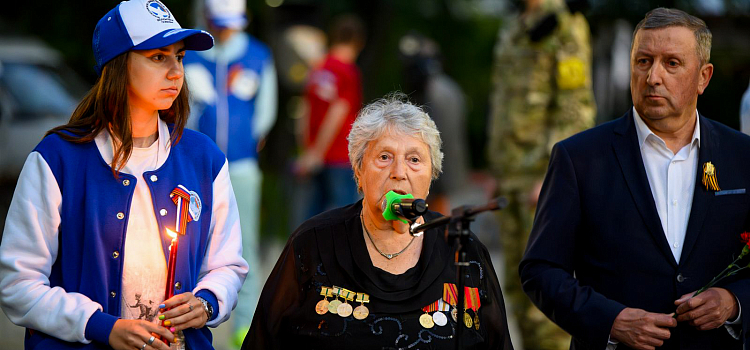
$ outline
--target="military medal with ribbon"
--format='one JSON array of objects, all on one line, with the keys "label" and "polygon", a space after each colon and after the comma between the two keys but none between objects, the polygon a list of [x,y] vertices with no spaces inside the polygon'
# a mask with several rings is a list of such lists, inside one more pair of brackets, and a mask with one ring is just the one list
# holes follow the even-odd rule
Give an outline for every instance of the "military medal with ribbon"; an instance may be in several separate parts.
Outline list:
[{"label": "military medal with ribbon", "polygon": [[331,301],[328,305],[328,309],[330,313],[335,314],[339,313],[338,312],[338,307],[343,303],[338,299],[339,293],[344,289],[342,288],[334,285],[332,288],[332,295],[336,297],[336,299]]},{"label": "military medal with ribbon", "polygon": [[450,311],[450,305],[441,299],[437,300],[437,311],[432,315],[434,323],[439,326],[445,326],[447,323],[447,317],[443,312]]},{"label": "military medal with ribbon", "polygon": [[[481,305],[478,288],[465,287],[466,307],[470,309],[474,312],[473,324],[478,331],[479,329],[479,324],[478,311]],[[467,328],[471,328],[471,318],[468,313],[464,313],[464,321],[467,327]],[[467,317],[469,321],[467,323]]]},{"label": "military medal with ribbon", "polygon": [[[440,299],[421,309],[426,313],[420,316],[420,324],[426,328],[430,328],[434,325],[443,326],[447,324],[447,318],[442,311],[449,311],[450,306],[441,299]],[[428,313],[432,312],[431,317]],[[426,319],[430,316],[430,320]]]},{"label": "military medal with ribbon", "polygon": [[435,325],[434,321],[432,317],[429,313],[437,310],[437,301],[435,302],[422,308],[424,312],[419,318],[419,322],[422,327],[427,329],[431,328]]},{"label": "military medal with ribbon", "polygon": [[[481,305],[480,296],[479,298],[478,288],[464,287],[464,314],[463,321],[466,327],[470,328],[474,325],[478,331],[479,325],[478,310]],[[452,306],[451,315],[455,322],[457,322],[457,288],[455,284],[449,283],[444,283],[443,301],[444,300]],[[470,310],[474,311],[475,316],[472,318],[470,314],[466,311],[470,309]]]},{"label": "military medal with ribbon", "polygon": [[319,301],[316,305],[315,310],[317,314],[322,315],[328,312],[328,308],[329,304],[328,297],[333,297],[331,288],[323,286],[322,285],[320,295],[324,296],[324,299]]},{"label": "military medal with ribbon", "polygon": [[455,323],[457,321],[457,288],[455,284],[449,283],[444,283],[443,300],[447,303],[452,306],[451,315]]},{"label": "military medal with ribbon", "polygon": [[347,289],[342,288],[339,292],[338,295],[344,299],[344,302],[340,304],[337,308],[337,312],[339,316],[344,317],[349,317],[352,313],[352,306],[347,301],[353,301],[356,293]]},{"label": "military medal with ribbon", "polygon": [[178,236],[184,236],[186,232],[187,223],[191,221],[198,221],[200,217],[201,207],[201,202],[197,193],[189,190],[181,185],[179,185],[169,194],[176,207],[175,231],[166,229],[167,233],[172,239],[169,248],[170,253],[167,265],[167,276],[164,299],[166,300],[174,296],[174,286],[176,262],[179,243]]},{"label": "military medal with ribbon", "polygon": [[[466,327],[468,328],[472,328],[473,324],[473,319],[468,312],[468,309],[473,309],[472,301],[470,299],[468,294],[464,294],[465,296],[464,312],[463,317],[463,321]],[[467,287],[465,287],[465,293],[469,292]]]},{"label": "military medal with ribbon", "polygon": [[720,191],[717,179],[717,171],[714,165],[710,162],[706,162],[703,166],[703,170],[702,183],[707,190],[714,191]]},{"label": "military medal with ribbon", "polygon": [[354,319],[362,320],[366,318],[369,314],[369,309],[363,303],[369,303],[369,295],[365,293],[356,293],[356,301],[361,304],[355,308],[353,312]]}]

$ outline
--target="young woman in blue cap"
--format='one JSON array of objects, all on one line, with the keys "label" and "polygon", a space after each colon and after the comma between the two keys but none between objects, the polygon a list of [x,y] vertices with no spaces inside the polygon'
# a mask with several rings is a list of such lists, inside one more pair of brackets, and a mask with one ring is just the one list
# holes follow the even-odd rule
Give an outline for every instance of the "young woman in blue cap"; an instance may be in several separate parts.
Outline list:
[{"label": "young woman in blue cap", "polygon": [[[52,129],[26,160],[9,210],[0,251],[0,303],[7,316],[15,323],[26,328],[25,349],[211,349],[211,335],[206,326],[215,326],[228,319],[249,268],[241,256],[241,237],[236,203],[228,175],[226,158],[209,138],[184,128],[189,111],[182,59],[185,50],[205,50],[213,46],[213,38],[206,32],[182,28],[159,0],[133,0],[122,2],[99,21],[94,32],[93,47],[99,79],[74,112],[68,124]],[[166,235],[167,228],[178,233],[175,263],[168,262],[172,237]],[[169,278],[168,266],[174,266],[174,279]]]}]

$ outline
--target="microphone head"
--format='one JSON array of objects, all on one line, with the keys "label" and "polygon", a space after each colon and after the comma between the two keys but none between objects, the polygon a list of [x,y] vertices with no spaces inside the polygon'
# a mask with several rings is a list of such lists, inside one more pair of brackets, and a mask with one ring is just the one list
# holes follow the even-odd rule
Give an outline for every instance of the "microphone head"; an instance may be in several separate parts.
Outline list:
[{"label": "microphone head", "polygon": [[424,199],[403,199],[400,204],[397,204],[399,214],[404,217],[410,220],[423,215],[427,212],[428,206]]},{"label": "microphone head", "polygon": [[384,219],[389,221],[398,220],[408,224],[408,221],[402,218],[400,214],[397,210],[395,212],[393,206],[400,203],[405,199],[412,199],[414,198],[412,194],[408,194],[402,195],[397,193],[393,191],[390,191],[386,194],[384,204],[383,214]]}]

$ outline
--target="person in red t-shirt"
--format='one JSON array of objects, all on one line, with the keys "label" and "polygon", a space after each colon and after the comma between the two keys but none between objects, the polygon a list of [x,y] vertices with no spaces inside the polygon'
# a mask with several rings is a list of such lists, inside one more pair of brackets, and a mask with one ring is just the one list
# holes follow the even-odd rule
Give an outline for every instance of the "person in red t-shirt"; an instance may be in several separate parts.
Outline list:
[{"label": "person in red t-shirt", "polygon": [[304,146],[302,153],[295,164],[295,174],[309,186],[309,198],[305,219],[326,210],[350,204],[358,199],[357,191],[348,157],[348,146],[347,137],[362,102],[361,74],[355,62],[364,45],[365,39],[364,26],[359,19],[351,15],[346,15],[335,21],[330,34],[330,48],[328,54],[321,65],[311,73],[306,89],[303,110],[299,126],[300,144]]}]

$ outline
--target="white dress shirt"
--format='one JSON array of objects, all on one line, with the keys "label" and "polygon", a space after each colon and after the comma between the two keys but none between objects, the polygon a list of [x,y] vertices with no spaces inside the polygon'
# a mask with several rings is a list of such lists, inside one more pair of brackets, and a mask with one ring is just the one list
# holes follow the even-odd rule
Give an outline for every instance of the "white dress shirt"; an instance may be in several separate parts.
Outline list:
[{"label": "white dress shirt", "polygon": [[700,125],[696,114],[694,131],[691,140],[675,154],[667,146],[665,141],[651,131],[633,107],[633,113],[639,145],[649,184],[664,233],[676,262],[680,262],[681,255],[691,209],[697,172],[698,152],[700,145]]},{"label": "white dress shirt", "polygon": [[[697,109],[693,134],[690,142],[679,150],[676,154],[668,148],[665,141],[650,130],[633,107],[633,116],[636,127],[638,142],[652,195],[654,200],[664,233],[676,262],[679,264],[684,242],[691,209],[696,180],[700,142],[700,126]],[[606,350],[615,350],[617,342],[610,340]],[[726,324],[737,324],[740,319],[739,313],[737,319]],[[731,328],[727,327],[728,331],[736,338]]]}]

